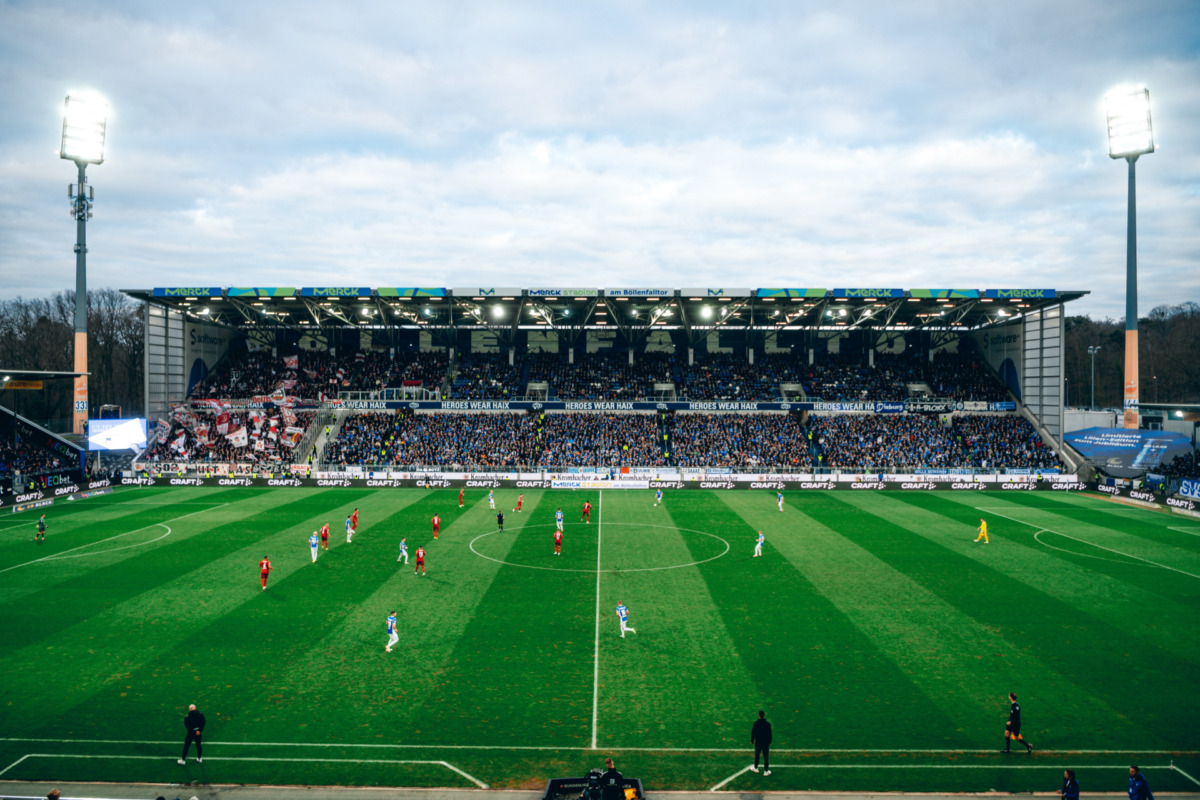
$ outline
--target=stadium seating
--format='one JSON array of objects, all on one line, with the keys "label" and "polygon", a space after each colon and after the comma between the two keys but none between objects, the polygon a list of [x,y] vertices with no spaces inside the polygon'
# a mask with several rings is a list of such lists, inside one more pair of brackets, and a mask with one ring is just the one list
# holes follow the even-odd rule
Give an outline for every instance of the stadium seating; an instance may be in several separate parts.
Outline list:
[{"label": "stadium seating", "polygon": [[847,414],[816,417],[813,422],[818,453],[817,466],[821,469],[870,472],[911,472],[918,469],[989,469],[1012,468],[1047,469],[1061,466],[1057,455],[1043,445],[1032,425],[1022,417],[1010,415],[986,415],[956,414],[951,426],[946,426],[938,416]]},{"label": "stadium seating", "polygon": [[[285,434],[282,418],[277,425],[276,436],[270,436],[270,417],[265,414],[262,426],[255,426],[248,412],[230,411],[229,432],[245,427],[247,434],[247,444],[243,446],[236,445],[226,436],[217,431],[215,413],[197,412],[199,425],[189,426],[176,419],[172,419],[167,437],[160,443],[152,432],[148,448],[138,460],[143,462],[208,463],[242,463],[291,462],[291,449],[280,442]],[[295,427],[307,431],[317,417],[314,411],[296,412]],[[196,435],[201,424],[207,427],[207,445],[201,443]],[[264,449],[256,451],[256,442],[261,439]]]},{"label": "stadium seating", "polygon": [[774,467],[803,472],[812,467],[808,431],[793,414],[678,414],[672,419],[670,447],[672,462],[680,467],[727,467],[751,469]]}]

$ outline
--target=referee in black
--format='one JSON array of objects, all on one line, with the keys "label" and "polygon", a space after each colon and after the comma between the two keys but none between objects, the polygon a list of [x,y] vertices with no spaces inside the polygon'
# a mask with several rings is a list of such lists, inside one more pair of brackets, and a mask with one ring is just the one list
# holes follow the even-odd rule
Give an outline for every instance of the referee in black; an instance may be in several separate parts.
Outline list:
[{"label": "referee in black", "polygon": [[763,775],[770,775],[769,762],[769,751],[772,739],[772,726],[765,718],[765,712],[761,710],[758,713],[758,718],[753,725],[750,738],[755,750],[754,761],[751,771],[757,773],[760,753],[763,759]]},{"label": "referee in black", "polygon": [[1024,744],[1027,749],[1027,753],[1032,753],[1032,746],[1021,736],[1021,710],[1015,693],[1010,692],[1008,696],[1011,703],[1010,708],[1010,716],[1005,728],[1005,753],[1010,753],[1011,742],[1015,739]]},{"label": "referee in black", "polygon": [[191,704],[184,720],[186,735],[182,755],[177,763],[184,766],[190,745],[194,742],[196,746],[196,763],[202,763],[202,732],[205,725],[205,716],[197,710],[195,704]]}]

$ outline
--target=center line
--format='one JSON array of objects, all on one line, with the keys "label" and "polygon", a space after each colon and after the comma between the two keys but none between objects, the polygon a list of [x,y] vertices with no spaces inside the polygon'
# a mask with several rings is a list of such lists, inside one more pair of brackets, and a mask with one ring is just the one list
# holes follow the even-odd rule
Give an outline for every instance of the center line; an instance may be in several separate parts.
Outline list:
[{"label": "center line", "polygon": [[601,537],[602,515],[602,489],[598,496],[597,512],[598,516],[597,525],[596,607],[595,616],[594,682],[593,687],[593,700],[591,749],[597,749],[598,699],[600,626],[600,593],[601,565]]}]

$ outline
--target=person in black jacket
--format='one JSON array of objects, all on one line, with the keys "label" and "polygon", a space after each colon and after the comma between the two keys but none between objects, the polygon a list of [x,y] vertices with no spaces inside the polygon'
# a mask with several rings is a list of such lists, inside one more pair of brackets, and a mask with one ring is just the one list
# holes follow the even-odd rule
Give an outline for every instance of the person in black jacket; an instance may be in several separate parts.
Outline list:
[{"label": "person in black jacket", "polygon": [[750,739],[755,751],[754,758],[754,764],[751,768],[751,772],[758,772],[758,765],[760,753],[763,759],[763,775],[770,775],[769,762],[769,751],[772,739],[772,729],[770,724],[765,718],[765,712],[761,710],[758,713],[758,718],[753,725]]},{"label": "person in black jacket", "polygon": [[178,761],[179,765],[184,765],[191,743],[195,742],[197,755],[196,759],[197,763],[202,763],[202,732],[205,725],[205,716],[198,711],[195,705],[191,704],[184,721],[186,733],[182,756]]},{"label": "person in black jacket", "polygon": [[606,758],[605,762],[606,770],[600,778],[601,793],[602,800],[624,800],[624,792],[623,775],[616,769],[612,758]]},{"label": "person in black jacket", "polygon": [[1058,792],[1063,800],[1079,800],[1079,786],[1073,769],[1066,769],[1064,773],[1063,786]]}]

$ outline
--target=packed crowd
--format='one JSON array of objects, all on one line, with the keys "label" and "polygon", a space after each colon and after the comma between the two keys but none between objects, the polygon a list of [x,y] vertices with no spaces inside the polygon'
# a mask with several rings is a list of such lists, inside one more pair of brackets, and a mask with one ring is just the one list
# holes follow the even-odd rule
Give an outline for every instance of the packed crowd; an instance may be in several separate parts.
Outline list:
[{"label": "packed crowd", "polygon": [[343,422],[336,438],[327,448],[323,461],[328,464],[346,466],[386,465],[408,467],[432,466],[481,469],[535,464],[539,447],[535,419],[526,414],[506,413],[417,414],[406,410],[397,413],[379,412],[350,416]]},{"label": "packed crowd", "polygon": [[[1002,401],[1008,392],[988,366],[974,354],[938,352],[932,362],[915,351],[903,354],[876,353],[873,367],[863,353],[825,353],[810,366],[804,353],[771,353],[756,356],[754,365],[742,354],[718,353],[696,354],[690,367],[682,357],[662,352],[639,353],[631,366],[627,354],[619,352],[590,353],[571,364],[555,353],[532,353],[523,358],[528,364],[528,381],[549,383],[550,399],[630,400],[654,397],[654,383],[674,383],[678,400],[695,401],[715,400],[772,402],[783,399],[781,385],[800,384],[810,399],[830,401],[904,400],[913,394],[909,387],[925,386],[932,397],[960,400]],[[454,397],[466,399],[509,399],[521,393],[522,357],[510,368],[505,354],[474,354],[461,357],[454,381]]]},{"label": "packed crowd", "polygon": [[776,402],[782,399],[779,385],[787,383],[801,384],[803,380],[802,364],[789,353],[776,353],[757,356],[753,365],[744,357],[726,353],[696,354],[691,367],[681,363],[676,369],[676,391],[680,400],[705,401],[711,400]]},{"label": "packed crowd", "polygon": [[613,467],[634,466],[666,466],[656,415],[650,414],[622,414],[618,415],[577,413],[547,414],[540,430],[542,449],[539,465],[546,467],[566,467],[589,466]]},{"label": "packed crowd", "polygon": [[812,466],[808,432],[794,414],[692,414],[676,414],[671,427],[669,448],[674,465],[685,467],[716,467],[808,469]]},{"label": "packed crowd", "polygon": [[465,354],[458,358],[452,386],[452,395],[455,399],[474,400],[510,400],[522,394],[521,378],[522,363],[519,359],[510,367],[507,354]]},{"label": "packed crowd", "polygon": [[1151,471],[1169,478],[1200,478],[1200,461],[1194,451],[1176,457],[1169,462],[1165,462]]},{"label": "packed crowd", "polygon": [[550,399],[625,401],[653,397],[653,383],[668,383],[672,381],[672,355],[662,352],[636,353],[633,364],[629,363],[628,354],[623,352],[602,352],[582,355],[571,365],[567,359],[556,354],[535,354],[530,356],[529,382],[548,382]]},{"label": "packed crowd", "polygon": [[302,351],[289,355],[272,355],[266,351],[260,350],[231,354],[191,392],[194,398],[242,399],[268,395],[281,389],[286,395],[312,400],[325,396],[334,397],[341,391],[373,391],[386,387],[418,385],[435,390],[440,388],[447,373],[448,357],[444,351],[428,352],[397,352],[395,357],[383,352],[357,353],[335,357],[324,351]]},{"label": "packed crowd", "polygon": [[915,469],[1018,468],[1045,469],[1059,467],[1060,463],[1054,451],[1045,447],[1030,422],[1019,416],[958,414],[948,426],[939,417],[931,415],[883,415],[847,414],[815,417],[813,423],[817,453],[817,466],[832,470],[874,472],[907,472]]},{"label": "packed crowd", "polygon": [[61,456],[27,441],[14,434],[9,434],[0,439],[0,480],[11,478],[17,473],[23,476],[34,476],[73,468]]},{"label": "packed crowd", "polygon": [[998,466],[1043,469],[1058,467],[1060,463],[1056,453],[1045,446],[1031,423],[1024,417],[1013,415],[968,415],[960,414],[953,417],[952,430],[961,451],[970,461],[970,465],[986,469]]},{"label": "packed crowd", "polygon": [[[196,412],[194,423],[172,418],[165,440],[159,441],[156,428],[151,428],[147,450],[138,458],[138,462],[231,463],[279,461],[289,462],[293,460],[293,449],[284,443],[288,427],[299,428],[306,432],[316,419],[316,411],[296,411],[294,425],[288,426],[278,411],[263,412],[260,425],[255,425],[248,412],[229,411],[227,434],[219,433],[216,413]],[[245,444],[235,443],[229,436],[241,430],[245,432]],[[272,434],[272,417],[276,419],[274,436]]]},{"label": "packed crowd", "polygon": [[334,465],[380,465],[470,467],[538,466],[548,468],[587,466],[610,467],[638,466],[727,467],[743,469],[832,470],[863,472],[906,472],[918,469],[991,469],[1008,468],[1049,469],[1061,466],[1055,452],[1043,444],[1030,422],[1018,416],[957,414],[949,424],[938,416],[849,414],[812,417],[807,428],[795,414],[674,414],[661,418],[651,414],[552,413],[535,416],[514,413],[420,414],[405,411],[355,415],[347,418],[323,460]]}]

